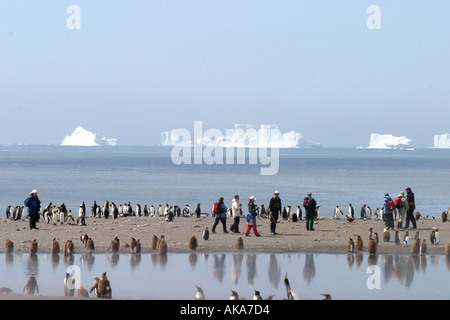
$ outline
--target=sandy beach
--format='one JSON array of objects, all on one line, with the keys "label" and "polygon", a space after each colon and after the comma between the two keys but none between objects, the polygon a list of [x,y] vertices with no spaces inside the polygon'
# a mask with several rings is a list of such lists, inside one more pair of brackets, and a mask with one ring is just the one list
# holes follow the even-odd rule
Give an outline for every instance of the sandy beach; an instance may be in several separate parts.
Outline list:
[{"label": "sandy beach", "polygon": [[[257,217],[257,225],[262,237],[255,237],[252,230],[249,238],[244,235],[246,223],[242,217],[240,224],[240,234],[223,232],[221,223],[217,226],[215,235],[210,232],[209,241],[202,240],[202,232],[207,227],[211,230],[215,218],[203,216],[199,219],[195,217],[176,217],[173,221],[169,222],[159,217],[143,217],[130,216],[110,219],[86,217],[86,226],[60,224],[56,225],[48,224],[42,221],[37,224],[39,230],[30,230],[28,220],[15,221],[5,218],[0,219],[0,241],[4,243],[0,247],[0,252],[5,252],[5,243],[8,238],[14,241],[14,252],[27,253],[30,242],[35,238],[39,244],[38,253],[50,253],[50,245],[53,238],[57,239],[62,247],[64,241],[71,239],[75,245],[75,253],[86,253],[87,249],[81,244],[80,236],[84,233],[88,234],[93,240],[95,244],[95,253],[108,253],[110,243],[114,236],[118,234],[121,244],[130,241],[130,237],[139,238],[142,245],[142,253],[155,252],[150,248],[152,235],[164,235],[168,245],[168,253],[187,253],[192,252],[188,246],[189,239],[194,235],[198,238],[198,247],[196,252],[203,253],[224,252],[228,253],[239,252],[258,252],[275,253],[298,252],[333,253],[346,253],[349,238],[356,239],[355,234],[360,235],[364,242],[363,252],[367,252],[367,245],[369,237],[369,228],[378,233],[380,239],[377,252],[381,254],[411,254],[411,247],[397,246],[394,241],[394,231],[390,232],[390,242],[383,242],[382,237],[384,222],[371,219],[355,219],[352,223],[344,219],[321,218],[315,222],[314,231],[307,231],[304,220],[295,222],[281,220],[277,226],[278,235],[270,236],[270,221],[265,218]],[[428,254],[445,254],[445,246],[450,240],[450,223],[432,219],[420,219],[417,223],[417,230],[409,230],[409,235],[412,239],[418,231],[421,238],[428,241]],[[439,229],[440,241],[439,245],[431,245],[430,236],[433,226]],[[243,238],[245,248],[239,249],[235,248],[236,241],[239,236]],[[121,247],[119,252],[128,253],[129,249],[125,247]],[[233,219],[227,218],[227,230],[231,225]],[[402,238],[406,231],[400,231],[400,237]]]}]

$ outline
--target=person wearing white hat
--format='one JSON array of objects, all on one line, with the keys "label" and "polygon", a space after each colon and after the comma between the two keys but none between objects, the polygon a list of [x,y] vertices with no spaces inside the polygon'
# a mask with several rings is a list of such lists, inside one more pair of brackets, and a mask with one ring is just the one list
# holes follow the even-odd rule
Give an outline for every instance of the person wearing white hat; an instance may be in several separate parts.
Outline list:
[{"label": "person wearing white hat", "polygon": [[274,196],[270,199],[269,206],[269,215],[271,220],[270,227],[271,235],[273,235],[277,234],[276,231],[276,225],[278,220],[279,214],[281,211],[282,206],[281,205],[281,200],[279,196],[279,192],[277,190],[274,192]]},{"label": "person wearing white hat", "polygon": [[38,221],[39,217],[39,213],[41,205],[41,203],[37,195],[39,193],[38,192],[35,188],[31,193],[29,197],[26,199],[24,203],[27,208],[28,213],[29,217],[30,229],[38,229],[36,226],[36,222]]}]

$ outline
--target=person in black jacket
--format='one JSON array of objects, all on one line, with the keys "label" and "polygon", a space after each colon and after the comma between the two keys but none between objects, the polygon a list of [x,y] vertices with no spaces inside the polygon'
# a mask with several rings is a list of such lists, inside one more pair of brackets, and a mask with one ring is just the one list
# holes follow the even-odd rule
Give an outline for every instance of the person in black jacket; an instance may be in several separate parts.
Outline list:
[{"label": "person in black jacket", "polygon": [[281,200],[279,196],[279,192],[275,190],[274,194],[269,203],[269,216],[271,221],[270,225],[271,235],[273,235],[277,234],[276,230],[276,226],[279,216],[281,209]]},{"label": "person in black jacket", "polygon": [[28,209],[30,230],[31,229],[38,229],[36,225],[37,220],[38,222],[41,203],[37,195],[38,194],[37,190],[33,190],[30,195],[26,200],[25,204]]},{"label": "person in black jacket", "polygon": [[201,212],[200,203],[198,203],[195,210],[196,217],[199,219],[201,216]]},{"label": "person in black jacket", "polygon": [[411,221],[413,226],[412,229],[416,229],[416,221],[414,216],[415,204],[415,198],[414,194],[411,190],[409,187],[405,189],[407,194],[407,196],[406,196],[409,207],[406,216],[405,228],[408,229],[409,227],[409,222]]}]

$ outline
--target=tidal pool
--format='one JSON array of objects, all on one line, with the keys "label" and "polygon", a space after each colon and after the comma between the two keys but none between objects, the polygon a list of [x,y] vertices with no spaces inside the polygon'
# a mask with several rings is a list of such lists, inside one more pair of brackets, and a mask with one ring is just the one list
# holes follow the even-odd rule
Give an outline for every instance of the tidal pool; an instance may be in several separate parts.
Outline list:
[{"label": "tidal pool", "polygon": [[367,254],[316,254],[312,253],[280,254],[247,253],[183,254],[168,254],[164,256],[157,254],[76,254],[70,257],[62,255],[40,254],[33,256],[17,253],[0,255],[0,287],[7,287],[16,293],[22,293],[23,287],[31,272],[35,272],[41,295],[52,296],[63,296],[63,281],[67,270],[75,269],[79,270],[79,283],[90,289],[94,283],[94,278],[106,272],[111,283],[113,298],[126,299],[195,300],[196,286],[200,286],[204,291],[206,299],[228,299],[233,289],[243,298],[252,299],[255,290],[259,290],[263,298],[273,294],[273,299],[283,299],[287,297],[284,278],[287,273],[291,286],[301,299],[323,299],[322,294],[331,294],[333,299],[349,300],[394,299],[448,299],[450,268],[450,258],[443,255],[414,256],[410,255],[379,255],[372,257]]}]

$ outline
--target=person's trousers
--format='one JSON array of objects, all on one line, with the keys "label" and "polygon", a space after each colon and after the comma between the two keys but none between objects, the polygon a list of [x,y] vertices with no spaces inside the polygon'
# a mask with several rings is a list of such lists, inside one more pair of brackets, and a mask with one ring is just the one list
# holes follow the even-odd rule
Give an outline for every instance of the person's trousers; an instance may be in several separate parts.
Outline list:
[{"label": "person's trousers", "polygon": [[234,221],[231,227],[230,228],[231,231],[237,233],[239,233],[239,227],[240,217],[236,217],[235,216]]},{"label": "person's trousers", "polygon": [[39,217],[39,213],[30,213],[29,216],[29,221],[30,229],[35,228],[36,228],[36,222],[38,221]]},{"label": "person's trousers", "polygon": [[406,229],[410,228],[409,227],[409,222],[411,221],[414,229],[415,227],[416,229],[416,221],[414,216],[413,211],[408,211],[406,215],[405,226]]},{"label": "person's trousers", "polygon": [[393,213],[385,213],[385,217],[384,222],[385,220],[385,226],[391,228],[389,229],[394,229],[394,220]]},{"label": "person's trousers", "polygon": [[257,229],[257,226],[255,225],[251,225],[247,224],[246,230],[245,233],[246,235],[250,235],[249,234],[251,230],[252,228],[253,230],[255,235],[259,235],[259,233]]},{"label": "person's trousers", "polygon": [[227,232],[226,227],[226,218],[220,218],[216,217],[215,220],[214,224],[212,228],[212,231],[215,232],[216,227],[219,223],[220,221],[222,224],[224,233],[225,232]]},{"label": "person's trousers", "polygon": [[276,232],[276,228],[278,217],[278,215],[277,215],[271,214],[273,215],[269,215],[271,220],[270,227],[270,229],[271,233],[275,233]]},{"label": "person's trousers", "polygon": [[315,216],[314,213],[312,214],[307,214],[305,215],[306,221],[306,226],[307,230],[313,230],[314,220]]}]

